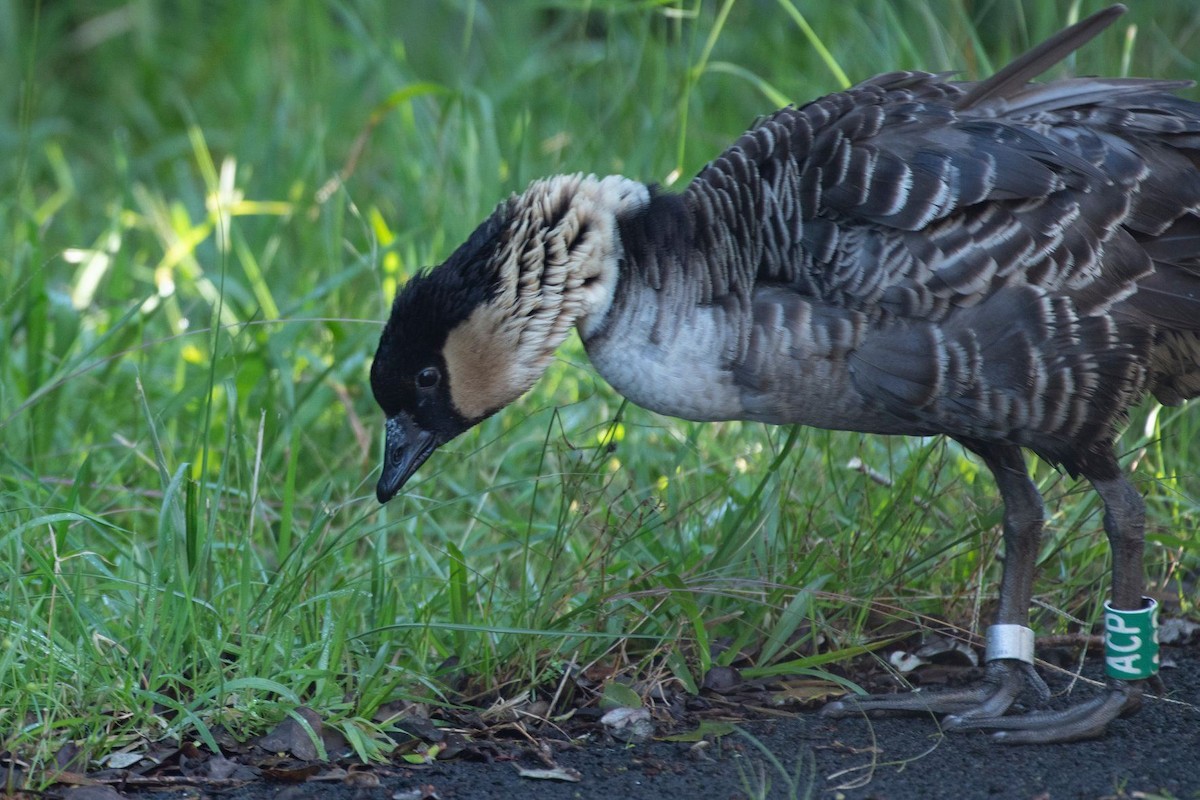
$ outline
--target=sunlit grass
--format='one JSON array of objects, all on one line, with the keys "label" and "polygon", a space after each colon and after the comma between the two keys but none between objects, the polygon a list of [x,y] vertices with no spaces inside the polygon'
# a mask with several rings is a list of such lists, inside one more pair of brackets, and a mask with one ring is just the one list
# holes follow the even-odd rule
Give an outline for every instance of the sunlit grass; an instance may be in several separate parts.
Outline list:
[{"label": "sunlit grass", "polygon": [[[576,340],[526,399],[443,449],[392,504],[380,510],[372,497],[380,417],[365,385],[370,356],[394,289],[418,268],[442,260],[499,199],[541,174],[580,170],[680,183],[782,99],[804,100],[883,70],[922,67],[980,75],[1062,24],[1062,8],[1034,2],[973,18],[964,5],[645,2],[452,4],[294,1],[159,10],[155,4],[0,4],[0,63],[13,79],[0,88],[12,116],[0,119],[1,172],[11,189],[0,202],[0,674],[0,744],[41,774],[67,740],[96,755],[145,738],[186,737],[212,745],[217,725],[246,738],[302,703],[316,709],[371,758],[387,745],[379,709],[400,697],[455,703],[446,680],[463,676],[476,696],[560,685],[563,672],[598,663],[622,675],[655,675],[695,691],[708,667],[748,656],[760,674],[821,667],[869,647],[881,618],[941,618],[971,630],[984,620],[997,583],[999,504],[987,473],[953,444],[727,423],[701,426],[664,418],[626,404],[592,374]],[[1151,504],[1150,571],[1155,590],[1189,604],[1185,581],[1196,572],[1200,417],[1189,408],[1138,411],[1121,446]],[[1095,620],[1105,595],[1107,560],[1095,495],[1040,464],[1035,469],[1053,515],[1041,559],[1039,630]],[[1076,57],[1079,73],[1114,72],[1130,52],[1133,73],[1196,78],[1194,14],[1184,1],[1133,10],[1133,51],[1126,21]]]}]

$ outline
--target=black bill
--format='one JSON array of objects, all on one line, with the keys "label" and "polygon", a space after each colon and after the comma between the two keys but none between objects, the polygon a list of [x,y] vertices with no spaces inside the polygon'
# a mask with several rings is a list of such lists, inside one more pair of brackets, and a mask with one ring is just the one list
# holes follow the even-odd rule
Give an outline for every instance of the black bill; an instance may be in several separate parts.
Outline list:
[{"label": "black bill", "polygon": [[378,500],[382,505],[393,497],[440,443],[434,434],[421,428],[406,413],[399,413],[386,420],[386,437],[383,468],[376,490]]}]

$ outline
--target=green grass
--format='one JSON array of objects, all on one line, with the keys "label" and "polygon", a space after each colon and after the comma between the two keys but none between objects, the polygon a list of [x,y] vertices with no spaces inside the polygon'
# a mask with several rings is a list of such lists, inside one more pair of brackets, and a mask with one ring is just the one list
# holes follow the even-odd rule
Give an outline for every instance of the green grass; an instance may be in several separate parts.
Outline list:
[{"label": "green grass", "polygon": [[[749,653],[759,672],[812,669],[859,652],[883,618],[941,617],[969,629],[984,621],[997,581],[999,503],[987,472],[952,444],[734,424],[699,426],[657,416],[625,404],[592,373],[576,341],[528,397],[436,454],[400,498],[381,510],[372,497],[381,421],[366,384],[370,358],[395,287],[416,269],[443,259],[500,198],[542,175],[562,171],[613,172],[678,185],[777,102],[806,100],[881,71],[903,68],[958,69],[975,78],[1061,26],[1073,4],[921,2],[420,2],[284,0],[272,3],[0,2],[0,181],[0,548],[0,751],[16,752],[39,783],[66,741],[95,756],[142,739],[181,737],[209,743],[218,724],[242,738],[264,731],[300,703],[314,708],[371,759],[387,748],[377,711],[399,697],[453,702],[444,679],[463,675],[477,699],[534,688],[553,694],[565,671],[589,667],[696,688],[708,666]],[[1200,556],[1194,531],[1200,508],[1200,418],[1192,408],[1138,411],[1120,446],[1151,503],[1149,570],[1155,591],[1181,597]],[[1108,576],[1097,498],[1086,488],[1037,465],[1053,513],[1041,558],[1039,630],[1053,631],[1096,620]],[[1200,21],[1188,0],[1139,7],[1075,58],[1075,71],[1199,78]]]}]

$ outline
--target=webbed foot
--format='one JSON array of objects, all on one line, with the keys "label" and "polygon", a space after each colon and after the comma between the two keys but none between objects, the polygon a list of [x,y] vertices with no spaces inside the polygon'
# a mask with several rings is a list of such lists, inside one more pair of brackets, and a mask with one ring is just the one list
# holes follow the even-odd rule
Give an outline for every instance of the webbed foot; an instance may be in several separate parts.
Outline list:
[{"label": "webbed foot", "polygon": [[976,685],[959,690],[916,691],[905,693],[850,697],[827,704],[821,711],[823,716],[840,718],[859,713],[882,712],[930,713],[944,715],[942,725],[945,730],[979,729],[991,732],[996,741],[1008,744],[1033,744],[1069,742],[1099,737],[1104,734],[1109,723],[1121,716],[1136,711],[1141,705],[1144,683],[1111,680],[1104,695],[1063,709],[1034,711],[1022,714],[1005,715],[1024,689],[1032,689],[1041,701],[1048,699],[1049,691],[1032,666],[1020,661],[1006,659],[989,662],[985,678]]},{"label": "webbed foot", "polygon": [[1049,697],[1049,690],[1031,665],[1012,659],[989,661],[985,677],[977,685],[955,690],[914,691],[905,693],[848,697],[828,704],[821,711],[823,716],[838,718],[858,713],[882,711],[947,714],[958,720],[989,719],[1001,717],[1026,688],[1033,688],[1041,701]]},{"label": "webbed foot", "polygon": [[971,717],[952,715],[943,719],[943,726],[948,729],[968,729],[972,728],[994,731],[992,737],[998,741],[1010,744],[1027,744],[1060,743],[1095,738],[1103,735],[1111,721],[1140,708],[1143,688],[1140,683],[1111,680],[1104,694],[1091,700],[1058,710],[1041,710],[1018,715]]}]

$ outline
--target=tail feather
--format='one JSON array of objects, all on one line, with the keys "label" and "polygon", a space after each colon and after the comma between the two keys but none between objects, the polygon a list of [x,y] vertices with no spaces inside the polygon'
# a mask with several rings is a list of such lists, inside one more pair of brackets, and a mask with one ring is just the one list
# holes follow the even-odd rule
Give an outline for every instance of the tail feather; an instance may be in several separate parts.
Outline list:
[{"label": "tail feather", "polygon": [[1122,5],[1114,5],[1100,11],[1065,29],[1028,51],[991,77],[979,83],[957,103],[958,109],[962,110],[977,106],[995,97],[1004,97],[1016,89],[1024,86],[1089,41],[1114,22],[1127,9]]}]

